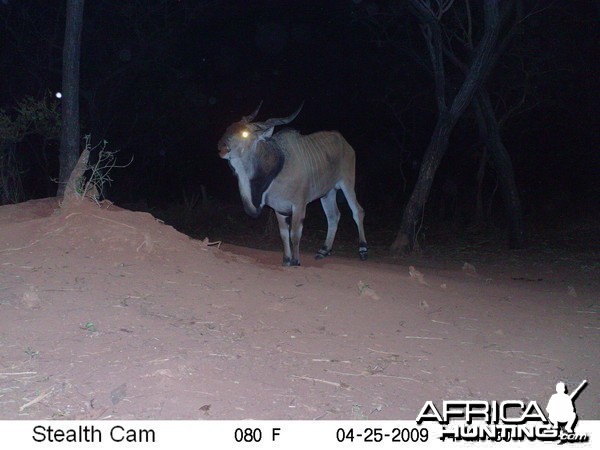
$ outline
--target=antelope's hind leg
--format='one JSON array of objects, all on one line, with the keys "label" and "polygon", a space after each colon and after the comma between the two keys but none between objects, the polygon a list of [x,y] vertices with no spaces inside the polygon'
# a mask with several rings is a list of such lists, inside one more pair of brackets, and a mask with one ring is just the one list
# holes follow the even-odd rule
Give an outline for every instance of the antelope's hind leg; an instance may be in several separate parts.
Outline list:
[{"label": "antelope's hind leg", "polygon": [[339,221],[341,215],[337,206],[337,189],[332,189],[325,196],[321,198],[321,203],[326,216],[327,217],[328,227],[326,239],[324,245],[316,252],[315,259],[320,260],[330,255],[337,230]]},{"label": "antelope's hind leg", "polygon": [[342,182],[341,187],[352,211],[354,220],[357,226],[359,237],[359,258],[363,261],[368,259],[368,247],[365,235],[363,222],[364,220],[364,211],[356,199],[353,183]]}]

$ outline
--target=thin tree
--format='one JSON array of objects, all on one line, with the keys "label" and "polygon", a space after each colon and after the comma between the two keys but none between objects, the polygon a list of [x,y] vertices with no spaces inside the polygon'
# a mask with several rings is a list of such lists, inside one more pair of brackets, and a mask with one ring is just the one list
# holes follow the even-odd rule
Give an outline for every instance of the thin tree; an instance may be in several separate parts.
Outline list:
[{"label": "thin tree", "polygon": [[[500,125],[493,107],[489,92],[482,82],[475,93],[472,103],[480,137],[485,146],[479,171],[477,176],[479,185],[477,200],[477,213],[482,214],[481,186],[483,175],[483,170],[488,154],[493,164],[498,180],[508,222],[509,236],[509,248],[522,248],[526,241],[526,235],[520,199],[516,183],[511,159],[501,137]],[[521,27],[523,20],[522,5],[518,2],[506,0],[500,12],[500,24],[505,23],[511,13],[512,7],[516,5],[514,19],[497,44],[491,58],[490,67],[496,64],[499,57],[506,49],[512,38]],[[474,51],[472,36],[472,23],[471,10],[466,0],[466,20],[469,25],[463,30],[464,38],[457,38],[466,51],[468,58],[472,55]],[[461,60],[451,44],[446,40],[443,50],[446,57],[467,76],[469,65]],[[513,109],[520,108],[518,103]]]},{"label": "thin tree", "polygon": [[81,38],[83,20],[84,0],[67,0],[65,34],[63,49],[63,57],[62,106],[62,118],[61,137],[59,155],[59,184],[57,196],[61,196],[64,194],[67,182],[78,160],[80,149],[79,96],[79,77]]},{"label": "thin tree", "polygon": [[493,109],[489,95],[485,89],[480,88],[476,95],[476,99],[473,103],[478,124],[481,138],[490,154],[498,179],[508,221],[509,237],[509,247],[515,249],[524,247],[526,242],[526,235],[520,199],[515,179],[511,158],[501,138],[500,128]]},{"label": "thin tree", "polygon": [[420,22],[427,46],[433,71],[435,86],[435,96],[437,107],[437,120],[427,149],[423,158],[417,182],[404,212],[399,232],[391,248],[394,251],[412,251],[417,245],[417,232],[436,171],[447,149],[452,130],[486,77],[493,62],[501,24],[499,15],[498,0],[487,0],[483,2],[484,18],[484,29],[480,40],[474,51],[463,82],[455,96],[451,98],[446,87],[446,80],[444,64],[444,36],[441,21],[442,17],[452,6],[454,0],[437,0],[433,2],[425,0],[410,0],[411,10]]}]

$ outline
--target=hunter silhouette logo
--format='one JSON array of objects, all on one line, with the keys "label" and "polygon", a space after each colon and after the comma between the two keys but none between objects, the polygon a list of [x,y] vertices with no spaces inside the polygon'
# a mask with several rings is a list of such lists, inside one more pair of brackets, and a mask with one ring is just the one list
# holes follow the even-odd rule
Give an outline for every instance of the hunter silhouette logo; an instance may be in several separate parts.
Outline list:
[{"label": "hunter silhouette logo", "polygon": [[417,416],[416,422],[419,426],[422,422],[436,422],[443,426],[439,440],[468,441],[536,441],[585,442],[589,442],[589,435],[584,433],[574,433],[577,417],[574,401],[587,384],[587,380],[583,380],[569,395],[564,381],[556,384],[556,393],[551,396],[545,410],[534,400],[526,402],[521,400],[490,401],[484,400],[445,400],[440,409],[431,401],[427,401]]},{"label": "hunter silhouette logo", "polygon": [[554,425],[555,428],[559,428],[561,423],[566,424],[564,428],[565,432],[570,434],[574,433],[573,429],[577,420],[577,416],[574,404],[574,400],[581,391],[587,384],[587,380],[583,380],[581,384],[569,395],[564,382],[560,382],[556,384],[556,393],[552,395],[546,408],[550,422]]}]

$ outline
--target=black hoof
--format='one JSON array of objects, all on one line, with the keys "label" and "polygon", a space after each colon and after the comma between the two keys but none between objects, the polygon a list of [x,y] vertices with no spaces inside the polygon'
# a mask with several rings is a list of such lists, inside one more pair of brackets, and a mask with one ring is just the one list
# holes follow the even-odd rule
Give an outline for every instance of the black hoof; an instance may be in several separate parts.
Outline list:
[{"label": "black hoof", "polygon": [[285,266],[300,266],[300,261],[298,260],[285,257],[284,256],[282,265]]},{"label": "black hoof", "polygon": [[359,257],[361,261],[364,261],[368,259],[368,249],[366,243],[361,243],[359,249]]},{"label": "black hoof", "polygon": [[326,257],[330,255],[331,255],[331,250],[329,250],[325,247],[322,247],[322,248],[318,250],[315,256],[315,259],[318,260],[324,259]]}]

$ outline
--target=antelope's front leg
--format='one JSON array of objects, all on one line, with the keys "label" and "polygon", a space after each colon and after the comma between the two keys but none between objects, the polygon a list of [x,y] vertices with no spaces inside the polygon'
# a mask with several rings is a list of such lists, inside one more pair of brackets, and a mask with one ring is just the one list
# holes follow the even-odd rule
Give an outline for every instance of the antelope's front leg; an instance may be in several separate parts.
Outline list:
[{"label": "antelope's front leg", "polygon": [[282,240],[284,249],[283,264],[284,266],[288,266],[292,265],[292,255],[290,243],[290,217],[281,214],[276,211],[276,217],[277,217],[280,235]]},{"label": "antelope's front leg", "polygon": [[296,266],[300,266],[300,242],[302,234],[303,228],[303,224],[305,216],[306,208],[306,204],[301,206],[292,208],[292,213],[290,231],[290,237],[292,248],[292,254],[291,265]]}]

